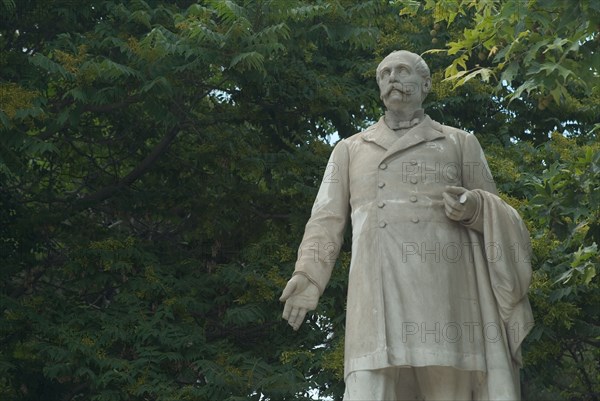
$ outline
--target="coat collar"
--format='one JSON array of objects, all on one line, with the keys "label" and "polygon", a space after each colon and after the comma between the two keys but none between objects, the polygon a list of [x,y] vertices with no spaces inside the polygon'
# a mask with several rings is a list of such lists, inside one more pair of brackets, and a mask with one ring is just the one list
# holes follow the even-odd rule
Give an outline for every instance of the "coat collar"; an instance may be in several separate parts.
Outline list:
[{"label": "coat collar", "polygon": [[372,142],[380,146],[386,150],[384,159],[393,154],[416,145],[422,142],[434,140],[440,138],[445,137],[441,125],[426,115],[422,122],[406,132],[400,137],[385,124],[383,117],[362,135],[363,141]]}]

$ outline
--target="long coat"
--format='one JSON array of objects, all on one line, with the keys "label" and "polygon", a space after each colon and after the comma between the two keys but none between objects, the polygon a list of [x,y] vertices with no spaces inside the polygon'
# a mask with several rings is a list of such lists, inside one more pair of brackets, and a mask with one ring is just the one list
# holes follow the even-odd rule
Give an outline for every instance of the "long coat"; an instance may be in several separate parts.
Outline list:
[{"label": "long coat", "polygon": [[[301,242],[295,273],[306,275],[323,293],[338,254],[349,217],[352,223],[352,251],[348,287],[345,346],[345,378],[351,371],[399,366],[446,366],[478,372],[484,384],[478,397],[485,399],[515,399],[519,398],[518,369],[520,362],[520,344],[533,323],[526,293],[532,272],[527,257],[530,248],[528,233],[517,213],[496,196],[496,188],[482,150],[474,135],[436,122],[426,116],[421,123],[399,136],[381,120],[370,128],[338,143],[332,153]],[[480,201],[476,216],[469,222],[454,222],[445,215],[442,194],[447,186],[460,186],[475,191]]]}]

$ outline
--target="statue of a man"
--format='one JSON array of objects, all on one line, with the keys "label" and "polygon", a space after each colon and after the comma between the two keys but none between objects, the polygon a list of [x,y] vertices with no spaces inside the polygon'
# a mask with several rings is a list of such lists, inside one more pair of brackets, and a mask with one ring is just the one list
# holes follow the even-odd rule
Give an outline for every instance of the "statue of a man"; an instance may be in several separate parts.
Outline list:
[{"label": "statue of a man", "polygon": [[435,122],[423,112],[422,103],[432,85],[428,66],[419,55],[406,51],[395,51],[382,60],[377,69],[377,81],[386,110],[385,115],[369,129],[336,143],[305,230],[294,273],[280,297],[285,303],[283,317],[297,331],[309,310],[315,309],[330,277],[349,216],[352,224],[352,253],[348,285],[345,345],[345,400],[516,400],[520,398],[519,375],[521,342],[534,323],[527,294],[531,276],[529,235],[517,212],[499,197],[481,147],[473,134]]}]

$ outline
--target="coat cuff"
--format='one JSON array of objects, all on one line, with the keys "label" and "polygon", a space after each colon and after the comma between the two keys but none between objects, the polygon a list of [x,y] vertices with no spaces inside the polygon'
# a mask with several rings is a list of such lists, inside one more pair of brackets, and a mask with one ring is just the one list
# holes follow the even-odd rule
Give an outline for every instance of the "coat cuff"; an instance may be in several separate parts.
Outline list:
[{"label": "coat cuff", "polygon": [[476,191],[471,191],[476,195],[477,201],[477,205],[476,210],[474,214],[470,219],[466,220],[461,220],[461,224],[466,227],[474,230],[479,233],[483,233],[483,219],[482,206],[483,200],[481,195]]},{"label": "coat cuff", "polygon": [[308,280],[318,288],[320,296],[321,295],[322,295],[324,291],[318,283],[304,271],[296,271],[291,275],[293,276],[298,275],[302,275],[308,279]]}]

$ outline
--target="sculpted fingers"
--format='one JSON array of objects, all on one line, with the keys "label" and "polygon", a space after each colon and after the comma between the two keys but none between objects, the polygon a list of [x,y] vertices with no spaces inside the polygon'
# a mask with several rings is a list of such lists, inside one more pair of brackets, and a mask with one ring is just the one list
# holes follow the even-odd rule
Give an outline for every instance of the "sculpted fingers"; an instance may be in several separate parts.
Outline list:
[{"label": "sculpted fingers", "polygon": [[290,317],[288,320],[288,322],[291,326],[295,328],[296,327],[300,325],[297,323],[300,311],[300,308],[296,307],[294,307],[291,312]]},{"label": "sculpted fingers", "polygon": [[296,290],[297,286],[297,281],[293,280],[289,280],[287,284],[283,291],[281,297],[278,299],[282,302],[284,302],[288,300],[289,297],[293,295]]},{"label": "sculpted fingers", "polygon": [[298,330],[305,318],[308,311],[306,308],[299,306],[295,303],[288,301],[285,306],[283,315],[283,319],[287,320],[289,325],[295,330]]},{"label": "sculpted fingers", "polygon": [[447,216],[451,219],[456,221],[461,220],[464,214],[464,205],[459,202],[457,198],[445,192],[444,191],[443,196],[445,207],[445,212]]},{"label": "sculpted fingers", "polygon": [[446,209],[452,209],[452,210],[460,208],[460,204],[454,196],[449,194],[445,191],[442,195]]},{"label": "sculpted fingers", "polygon": [[299,312],[296,323],[296,325],[294,328],[296,331],[304,321],[307,313],[307,310],[305,309],[301,309]]},{"label": "sculpted fingers", "polygon": [[303,322],[307,312],[307,310],[303,308],[295,308],[293,311],[289,321],[288,322],[292,328],[297,331]]},{"label": "sculpted fingers", "polygon": [[479,201],[477,195],[473,192],[461,187],[450,187],[446,187],[446,191],[442,194],[444,201],[446,216],[455,221],[468,220],[473,218],[479,206]]},{"label": "sculpted fingers", "polygon": [[283,319],[289,321],[290,319],[290,317],[293,307],[291,302],[285,302],[284,309],[282,316]]},{"label": "sculpted fingers", "polygon": [[285,301],[284,310],[282,316],[294,330],[298,330],[303,322],[308,311],[316,308],[320,294],[318,287],[302,275],[295,275],[288,282],[280,298],[281,301]]},{"label": "sculpted fingers", "polygon": [[293,307],[292,309],[288,320],[289,324],[293,326],[295,323],[298,317],[299,312],[299,308],[297,307]]},{"label": "sculpted fingers", "polygon": [[445,191],[445,193],[448,193],[453,195],[458,196],[467,191],[468,190],[462,187],[452,186],[446,186]]}]

